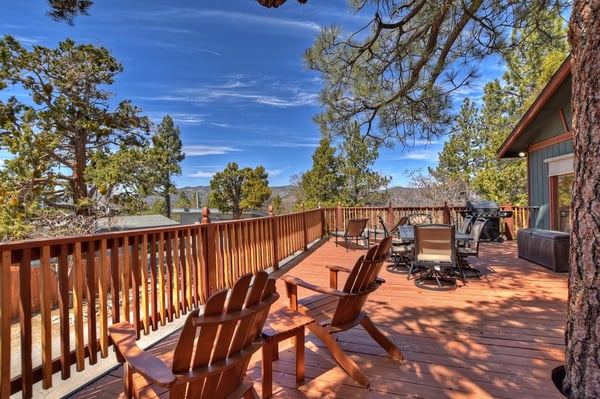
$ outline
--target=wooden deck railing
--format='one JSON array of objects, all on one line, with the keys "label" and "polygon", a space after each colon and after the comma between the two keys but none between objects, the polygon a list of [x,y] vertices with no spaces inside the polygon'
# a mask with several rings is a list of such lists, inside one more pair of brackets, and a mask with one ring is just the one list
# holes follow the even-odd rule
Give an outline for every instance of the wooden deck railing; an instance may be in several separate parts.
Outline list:
[{"label": "wooden deck railing", "polygon": [[[212,292],[229,286],[242,274],[259,270],[277,269],[283,261],[307,249],[310,243],[322,238],[334,226],[343,226],[350,217],[369,217],[369,228],[380,228],[378,216],[384,215],[388,222],[408,213],[432,213],[435,221],[456,220],[458,208],[339,208],[308,210],[290,214],[215,223],[211,223],[207,213],[200,224],[106,233],[96,235],[0,243],[0,399],[21,391],[23,398],[32,398],[32,385],[40,380],[44,389],[51,388],[53,374],[59,373],[62,379],[70,379],[72,364],[79,371],[98,360],[98,354],[103,358],[109,356],[108,325],[123,320],[131,321],[141,335],[156,330],[200,305]],[[515,213],[515,219],[522,220],[527,216]]]},{"label": "wooden deck railing", "polygon": [[[322,210],[311,211],[252,219],[212,223],[206,217],[201,224],[108,233],[86,236],[1,243],[0,296],[0,398],[6,398],[20,390],[25,398],[32,397],[32,384],[41,380],[44,388],[52,387],[52,375],[60,371],[62,379],[71,378],[71,364],[79,371],[84,370],[86,356],[93,365],[99,357],[109,356],[108,324],[128,319],[140,333],[147,334],[200,305],[212,292],[228,286],[242,274],[277,267],[281,261],[299,251],[305,250],[310,243],[323,236]],[[41,356],[34,358],[37,348],[41,348]]]},{"label": "wooden deck railing", "polygon": [[[371,230],[378,230],[382,229],[379,217],[382,217],[387,226],[391,227],[403,217],[413,214],[431,214],[433,223],[459,224],[462,219],[460,211],[466,211],[466,207],[451,207],[445,204],[444,206],[436,207],[359,207],[347,208],[341,207],[324,209],[325,228],[329,231],[343,231],[349,219],[360,218],[368,218],[367,227]],[[515,238],[519,229],[528,227],[530,214],[528,207],[519,207],[508,205],[499,207],[501,211],[513,211],[513,218],[501,218],[500,230],[509,240]]]}]

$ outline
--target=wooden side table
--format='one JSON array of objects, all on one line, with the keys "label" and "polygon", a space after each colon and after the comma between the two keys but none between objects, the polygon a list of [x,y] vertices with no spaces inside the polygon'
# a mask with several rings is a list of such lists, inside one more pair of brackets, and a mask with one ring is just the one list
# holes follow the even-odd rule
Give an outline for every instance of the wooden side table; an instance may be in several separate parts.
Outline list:
[{"label": "wooden side table", "polygon": [[296,381],[300,382],[304,380],[305,368],[305,354],[304,350],[305,334],[305,326],[313,322],[313,319],[287,307],[284,307],[274,312],[270,313],[262,331],[262,335],[264,342],[262,349],[262,399],[269,398],[272,396],[272,362],[279,359],[279,347],[278,343],[283,340],[294,337],[296,349]]}]

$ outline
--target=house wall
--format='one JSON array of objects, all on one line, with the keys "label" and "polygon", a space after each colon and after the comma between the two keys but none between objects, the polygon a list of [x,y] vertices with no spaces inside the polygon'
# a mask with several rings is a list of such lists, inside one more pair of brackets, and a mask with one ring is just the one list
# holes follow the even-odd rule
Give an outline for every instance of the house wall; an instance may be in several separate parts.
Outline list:
[{"label": "house wall", "polygon": [[540,207],[536,210],[532,210],[530,225],[532,227],[539,228],[550,229],[550,212],[549,205],[550,197],[548,171],[548,165],[544,160],[555,157],[572,153],[573,147],[572,139],[551,145],[529,153],[529,205],[535,207]]}]

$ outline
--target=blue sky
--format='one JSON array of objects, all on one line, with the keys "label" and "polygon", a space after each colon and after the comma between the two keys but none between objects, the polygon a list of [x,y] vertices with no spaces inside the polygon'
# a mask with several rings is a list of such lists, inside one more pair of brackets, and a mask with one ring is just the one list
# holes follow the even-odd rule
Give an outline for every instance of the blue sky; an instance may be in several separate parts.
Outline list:
[{"label": "blue sky", "polygon": [[[47,16],[48,6],[46,0],[19,0],[3,5],[0,20],[3,35],[10,34],[26,46],[37,44],[53,48],[68,36],[79,44],[87,43],[105,47],[123,64],[124,70],[110,89],[118,100],[129,99],[157,124],[168,113],[180,129],[186,158],[182,163],[182,175],[174,178],[177,187],[208,185],[213,174],[224,169],[228,162],[236,162],[242,167],[264,166],[268,173],[270,186],[288,185],[291,177],[309,170],[312,165],[312,155],[320,139],[319,129],[311,120],[319,111],[318,94],[321,87],[319,74],[305,69],[302,59],[303,52],[311,46],[322,25],[340,24],[348,31],[364,25],[370,16],[349,14],[345,0],[312,0],[303,5],[294,0],[289,0],[277,9],[266,9],[253,0],[150,0],[138,1],[96,0],[89,15],[77,17],[74,26],[56,22]],[[391,186],[407,185],[406,171],[436,165],[437,155],[443,145],[443,137],[437,142],[417,145],[410,149],[381,150],[374,169],[392,178]],[[481,85],[491,79],[487,78],[470,85],[471,92],[463,92],[462,96],[479,97]],[[488,72],[497,76],[499,66],[491,64]]]}]

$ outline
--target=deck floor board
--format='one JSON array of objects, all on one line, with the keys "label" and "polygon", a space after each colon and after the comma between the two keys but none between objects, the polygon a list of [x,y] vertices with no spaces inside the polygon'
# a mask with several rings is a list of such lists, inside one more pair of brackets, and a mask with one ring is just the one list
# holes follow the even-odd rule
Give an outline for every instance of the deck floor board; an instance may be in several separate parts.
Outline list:
[{"label": "deck floor board", "polygon": [[[516,242],[481,243],[479,258],[470,260],[471,264],[482,272],[480,279],[471,279],[453,291],[442,292],[419,289],[402,273],[384,267],[379,275],[387,281],[369,297],[366,309],[374,322],[404,353],[406,359],[402,362],[392,359],[360,326],[338,335],[338,339],[342,346],[361,367],[370,380],[370,389],[364,389],[347,376],[335,363],[323,344],[309,332],[306,337],[306,379],[298,385],[295,380],[295,355],[290,341],[282,341],[280,359],[273,364],[273,398],[280,398],[457,398],[562,398],[550,380],[550,371],[564,360],[564,331],[567,303],[567,274],[555,272],[517,257]],[[293,261],[276,271],[276,275],[288,273],[317,284],[327,286],[330,282],[325,264],[351,266],[363,250],[347,250],[331,241],[318,245],[299,261]],[[123,370],[119,368],[90,383],[68,397],[79,399],[116,397],[122,391],[120,377]],[[260,351],[253,357],[248,373],[260,395],[261,360]],[[277,306],[285,306],[287,299],[284,284],[279,280],[278,287],[281,297]],[[300,297],[309,293],[299,290]]]}]

